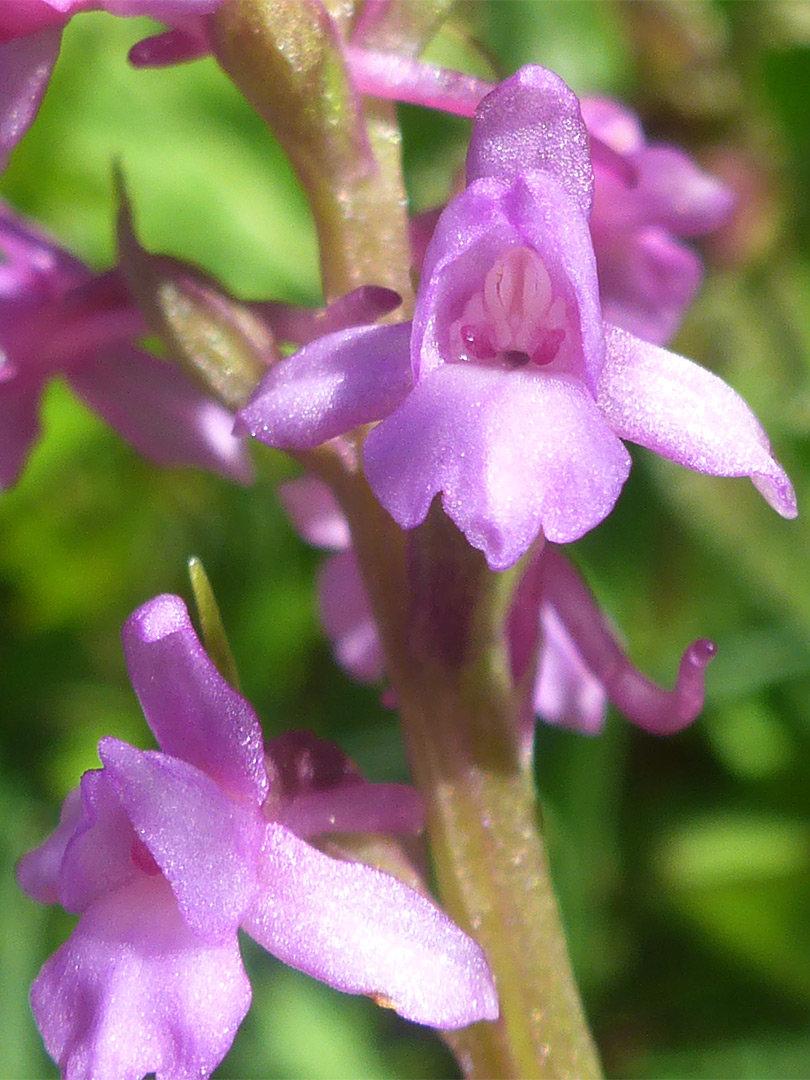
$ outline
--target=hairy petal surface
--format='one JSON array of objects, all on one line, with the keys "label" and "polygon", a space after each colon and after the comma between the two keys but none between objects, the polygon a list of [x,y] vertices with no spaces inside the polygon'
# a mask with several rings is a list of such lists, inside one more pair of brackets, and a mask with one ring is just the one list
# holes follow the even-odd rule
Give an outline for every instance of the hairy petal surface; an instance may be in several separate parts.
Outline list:
[{"label": "hairy petal surface", "polygon": [[375,495],[403,528],[412,528],[424,520],[433,497],[441,491],[443,507],[473,545],[483,551],[492,570],[508,569],[524,554],[540,531],[553,542],[566,543],[577,539],[601,521],[613,507],[630,469],[630,456],[608,426],[585,389],[575,379],[520,370],[510,371],[471,364],[446,365],[422,381],[393,415],[368,434],[364,449],[364,469]]},{"label": "hairy petal surface", "polygon": [[234,933],[256,887],[254,869],[262,841],[263,821],[257,808],[229,799],[211,778],[192,765],[158,752],[138,750],[114,738],[104,738],[99,745],[99,756],[135,830],[171,886],[185,921],[196,934],[206,940],[224,942]]},{"label": "hairy petal surface", "polygon": [[649,448],[667,458],[699,472],[724,476],[749,476],[768,503],[785,518],[794,518],[797,513],[795,494],[787,475],[773,456],[765,432],[744,400],[717,376],[682,357],[641,340],[616,327],[607,327],[608,355],[599,386],[598,402],[606,419],[619,436]]},{"label": "hairy petal surface", "polygon": [[483,1019],[495,1019],[498,1014],[497,996],[484,954],[471,938],[458,929],[433,903],[390,876],[363,865],[334,860],[306,844],[287,829],[271,823],[267,830],[262,866],[263,890],[242,926],[249,934],[281,960],[345,992],[369,994],[411,1020],[448,1030]]},{"label": "hairy petal surface", "polygon": [[590,162],[589,138],[581,113],[578,99],[558,75],[547,69],[529,64],[504,81],[482,100],[477,110],[467,157],[467,178],[470,183],[483,176],[513,177],[532,171],[542,171],[554,178],[587,216],[593,199],[593,173]]},{"label": "hairy petal surface", "polygon": [[318,338],[289,358],[274,365],[247,406],[238,413],[236,431],[245,431],[267,445],[279,448],[310,449],[361,424],[381,419],[393,410],[411,388],[411,375],[408,350],[411,326],[410,322],[389,326],[376,326],[351,329]]},{"label": "hairy petal surface", "polygon": [[267,792],[267,779],[264,765],[261,727],[252,706],[225,681],[201,645],[193,628],[184,602],[177,596],[165,594],[145,603],[127,621],[121,633],[129,675],[148,722],[162,750],[195,766],[214,779],[225,792],[238,799],[260,804]]},{"label": "hairy petal surface", "polygon": [[215,472],[237,482],[246,483],[252,481],[253,471],[244,442],[232,434],[233,414],[197,388],[181,371],[167,362],[134,348],[117,347],[87,358],[80,367],[68,374],[68,380],[78,395],[146,458],[164,466],[189,465]]},{"label": "hairy petal surface", "polygon": [[132,883],[100,899],[83,914],[71,937],[46,963],[32,986],[31,1005],[47,1050],[60,1067],[64,1080],[139,1080],[154,1071],[158,1080],[209,1076],[226,1053],[251,1001],[250,986],[240,960],[235,932],[228,940],[215,945],[194,935],[182,919],[169,886],[162,877],[141,875]]}]

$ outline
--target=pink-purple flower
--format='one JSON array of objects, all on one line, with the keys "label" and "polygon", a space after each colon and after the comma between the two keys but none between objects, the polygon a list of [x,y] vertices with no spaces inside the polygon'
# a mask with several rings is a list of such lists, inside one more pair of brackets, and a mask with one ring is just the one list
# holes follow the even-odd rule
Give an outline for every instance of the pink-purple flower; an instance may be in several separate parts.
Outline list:
[{"label": "pink-purple flower", "polygon": [[346,992],[371,994],[413,1021],[449,1029],[498,1016],[497,997],[483,952],[428,899],[377,869],[328,857],[306,841],[332,831],[415,832],[421,827],[421,803],[407,785],[367,784],[337,748],[300,732],[264,744],[252,706],[226,683],[200,645],[181,599],[163,595],[142,606],[127,622],[123,635],[129,673],[160,750],[140,750],[112,737],[98,744],[102,769],[89,771],[65,801],[59,826],[47,841],[20,861],[18,875],[23,890],[42,903],[56,903],[81,916],[71,937],[46,963],[32,987],[32,1008],[46,1046],[68,1080],[137,1080],[154,1071],[158,1077],[209,1076],[229,1047],[250,1002],[251,990],[238,953],[239,927],[282,960]]},{"label": "pink-purple flower", "polygon": [[309,449],[360,424],[381,420],[365,438],[362,466],[375,495],[401,527],[409,530],[423,521],[434,498],[496,571],[515,564],[539,536],[558,544],[574,541],[598,524],[614,506],[632,463],[622,439],[636,442],[690,468],[713,475],[748,476],[783,517],[796,516],[795,495],[758,422],[742,399],[713,373],[603,321],[589,220],[594,182],[588,136],[576,97],[554,73],[530,66],[504,82],[483,101],[476,114],[467,162],[468,186],[443,212],[427,251],[413,323],[351,330],[320,338],[271,370],[239,418],[240,427],[270,446]]},{"label": "pink-purple flower", "polygon": [[168,362],[154,357],[132,344],[146,330],[117,270],[96,274],[6,205],[0,202],[0,252],[5,261],[0,266],[0,490],[15,483],[38,436],[41,397],[50,379],[63,376],[77,395],[146,457],[162,465],[185,464],[211,470],[245,483],[253,475],[245,446],[232,433],[232,415]]}]

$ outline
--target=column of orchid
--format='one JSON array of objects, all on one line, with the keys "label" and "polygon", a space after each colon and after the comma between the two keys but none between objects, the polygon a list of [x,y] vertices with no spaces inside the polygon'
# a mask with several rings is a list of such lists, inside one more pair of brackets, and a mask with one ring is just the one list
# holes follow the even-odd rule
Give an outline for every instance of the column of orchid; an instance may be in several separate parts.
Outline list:
[{"label": "column of orchid", "polygon": [[[68,797],[55,833],[20,863],[19,882],[31,896],[81,914],[72,938],[46,963],[32,990],[32,1007],[47,1047],[66,1077],[210,1075],[228,1048],[251,998],[235,938],[239,926],[283,960],[344,991],[369,994],[410,1019],[445,1030],[466,1074],[479,1077],[586,1077],[600,1074],[569,965],[535,810],[531,741],[536,718],[596,734],[609,701],[654,735],[677,731],[698,716],[713,643],[700,639],[684,651],[673,691],[657,688],[634,668],[562,548],[599,524],[614,507],[631,465],[625,439],[710,475],[749,476],[779,514],[796,515],[792,488],[746,403],[717,377],[664,348],[699,285],[701,263],[681,239],[710,231],[728,215],[730,193],[675,149],[647,143],[634,115],[611,101],[581,101],[553,72],[529,66],[496,86],[428,67],[417,59],[450,7],[442,0],[320,4],[319,0],[118,0],[97,4],[43,1],[0,13],[9,72],[0,137],[7,152],[35,114],[66,18],[87,6],[160,17],[171,29],[134,47],[134,64],[171,64],[211,52],[280,139],[310,200],[319,236],[325,307],[315,312],[270,302],[239,304],[200,270],[143,250],[120,177],[119,267],[96,277],[8,208],[0,221],[3,367],[0,371],[0,481],[13,483],[37,434],[37,405],[45,380],[56,372],[142,452],[161,463],[187,463],[249,478],[248,436],[293,455],[304,474],[278,494],[304,539],[332,551],[319,582],[323,623],[340,662],[355,678],[380,682],[400,716],[416,787],[368,784],[337,749],[299,732],[263,745],[258,718],[241,694],[206,585],[197,577],[204,648],[179,597],[146,602],[123,628],[129,676],[161,750],[144,752],[110,737],[99,744],[101,762]],[[408,222],[393,98],[473,116],[464,189],[442,211]],[[420,881],[326,855],[310,842],[329,833],[414,833],[425,824],[443,911]],[[167,359],[156,359],[137,346],[146,329],[163,338]]]}]

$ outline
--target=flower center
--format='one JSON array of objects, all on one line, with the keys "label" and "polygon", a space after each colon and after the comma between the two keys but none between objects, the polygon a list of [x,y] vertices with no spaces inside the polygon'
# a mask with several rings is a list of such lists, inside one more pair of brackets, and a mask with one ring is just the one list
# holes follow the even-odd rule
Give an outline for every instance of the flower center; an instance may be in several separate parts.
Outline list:
[{"label": "flower center", "polygon": [[565,305],[562,297],[554,295],[550,276],[544,262],[534,250],[524,247],[512,247],[496,260],[484,279],[483,288],[468,300],[460,318],[450,326],[451,346],[454,357],[460,360],[496,361],[509,367],[519,367],[531,364],[544,367],[555,359],[565,339],[568,327]]}]

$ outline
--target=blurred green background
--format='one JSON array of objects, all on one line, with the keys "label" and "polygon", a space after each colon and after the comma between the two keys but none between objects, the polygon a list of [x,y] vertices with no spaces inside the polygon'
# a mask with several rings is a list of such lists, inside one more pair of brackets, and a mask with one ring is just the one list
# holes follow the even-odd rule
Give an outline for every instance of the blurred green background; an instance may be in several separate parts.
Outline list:
[{"label": "blurred green background", "polygon": [[[780,521],[746,482],[703,478],[634,451],[637,465],[615,512],[575,553],[645,672],[671,683],[684,644],[703,634],[719,641],[704,715],[692,729],[666,741],[644,736],[613,714],[602,738],[589,740],[551,729],[538,732],[538,779],[558,887],[586,1004],[610,1077],[801,1078],[810,1073],[810,519]],[[158,472],[142,461],[58,384],[46,395],[45,432],[18,486],[0,500],[0,813],[0,907],[0,1076],[54,1076],[27,1009],[27,986],[43,961],[69,931],[70,919],[22,898],[13,882],[13,862],[55,824],[59,802],[85,769],[97,766],[95,742],[108,732],[146,747],[150,737],[127,681],[117,635],[130,610],[159,591],[189,593],[184,563],[199,554],[216,590],[245,688],[271,735],[291,726],[306,726],[339,742],[374,780],[408,776],[395,722],[373,690],[352,685],[336,670],[318,628],[312,580],[320,557],[293,537],[272,491],[294,469],[282,457],[256,447],[261,479],[250,491],[189,471]],[[810,502],[810,9],[809,3],[543,2],[464,3],[432,51],[437,58],[507,73],[529,60],[555,67],[578,92],[619,94],[638,107],[651,134],[680,141],[734,184],[741,197],[737,220],[704,248],[710,267],[705,288],[675,346],[723,375],[757,410],[806,507]],[[0,184],[4,195],[98,268],[113,259],[111,160],[122,159],[145,245],[202,264],[240,296],[317,302],[316,249],[307,207],[276,144],[211,60],[157,73],[128,69],[125,52],[150,24],[95,14],[73,20],[44,107]],[[247,942],[244,951],[254,986],[254,1006],[218,1076],[225,1078],[414,1078],[458,1075],[438,1038],[363,1000],[342,996],[276,963]],[[403,108],[406,170],[415,208],[441,201],[464,151],[465,123]]]}]

